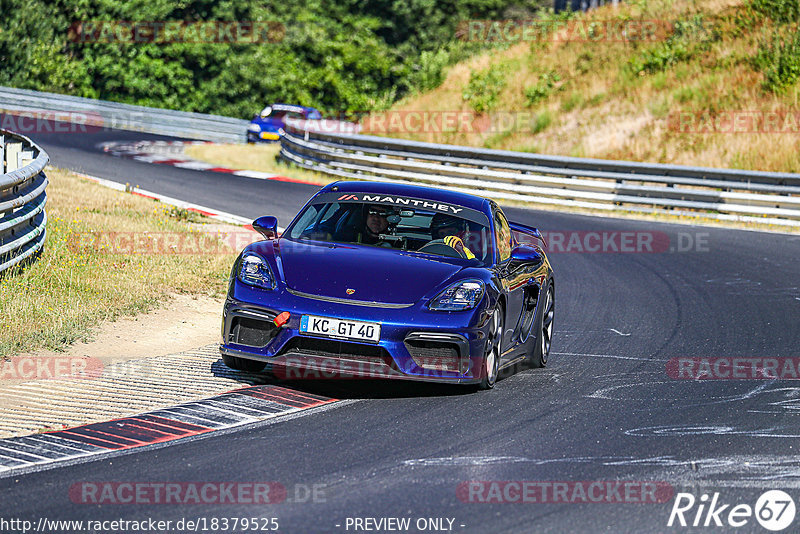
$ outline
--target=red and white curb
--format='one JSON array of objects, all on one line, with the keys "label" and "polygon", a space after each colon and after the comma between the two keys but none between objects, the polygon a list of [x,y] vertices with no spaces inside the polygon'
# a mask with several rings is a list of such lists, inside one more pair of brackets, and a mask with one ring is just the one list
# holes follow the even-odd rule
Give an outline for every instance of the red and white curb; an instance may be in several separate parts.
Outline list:
[{"label": "red and white curb", "polygon": [[113,156],[128,158],[148,163],[168,165],[186,169],[224,173],[239,176],[264,180],[269,180],[316,185],[320,185],[306,181],[260,171],[233,169],[218,166],[188,157],[183,150],[187,146],[209,144],[214,144],[207,141],[147,141],[129,142],[114,141],[102,143],[98,146],[103,150]]},{"label": "red and white curb", "polygon": [[51,464],[159,444],[220,430],[234,428],[283,416],[338,402],[337,400],[274,385],[258,385],[238,389],[206,399],[186,403],[133,416],[46,433],[0,440],[0,477],[14,472],[39,468]]}]

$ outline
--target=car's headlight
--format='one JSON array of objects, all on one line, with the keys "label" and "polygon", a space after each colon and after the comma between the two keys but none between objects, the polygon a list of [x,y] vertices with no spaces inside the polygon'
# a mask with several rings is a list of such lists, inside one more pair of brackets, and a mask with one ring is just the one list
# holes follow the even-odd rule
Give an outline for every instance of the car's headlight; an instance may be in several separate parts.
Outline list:
[{"label": "car's headlight", "polygon": [[467,310],[473,308],[480,302],[485,290],[483,282],[479,280],[472,279],[470,280],[464,280],[453,284],[443,291],[428,303],[429,309],[439,311],[458,311]]},{"label": "car's headlight", "polygon": [[261,127],[260,125],[255,123],[251,123],[248,127],[248,129],[249,131],[257,133],[261,131]]},{"label": "car's headlight", "polygon": [[242,257],[238,275],[239,280],[246,284],[267,289],[275,289],[275,279],[269,266],[262,257],[255,253],[247,252]]}]

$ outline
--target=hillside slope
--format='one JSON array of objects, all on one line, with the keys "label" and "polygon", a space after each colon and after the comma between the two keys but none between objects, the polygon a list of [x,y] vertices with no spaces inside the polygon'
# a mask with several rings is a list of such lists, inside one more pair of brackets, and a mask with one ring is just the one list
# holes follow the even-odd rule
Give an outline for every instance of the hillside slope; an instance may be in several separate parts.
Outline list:
[{"label": "hillside slope", "polygon": [[[507,33],[520,39],[506,49],[475,57],[453,66],[439,88],[398,101],[386,119],[364,123],[368,131],[420,140],[565,155],[779,171],[800,172],[800,114],[798,104],[800,65],[800,33],[796,27],[800,10],[797,0],[642,0],[577,15],[548,36]],[[393,112],[406,117],[409,112],[455,112],[475,118],[450,129],[431,119],[428,125],[398,119],[391,128]],[[627,21],[632,30],[651,23],[657,30],[653,39],[619,38],[619,33],[602,34],[605,22]],[[498,37],[487,24],[472,37]]]}]

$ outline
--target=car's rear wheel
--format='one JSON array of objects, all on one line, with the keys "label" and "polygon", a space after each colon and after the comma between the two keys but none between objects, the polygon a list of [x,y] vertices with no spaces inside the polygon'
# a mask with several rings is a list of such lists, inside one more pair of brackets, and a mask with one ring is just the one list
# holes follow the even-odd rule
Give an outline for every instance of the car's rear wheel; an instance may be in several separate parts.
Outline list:
[{"label": "car's rear wheel", "polygon": [[486,390],[493,388],[497,379],[501,352],[501,344],[503,328],[503,323],[499,306],[491,313],[490,320],[490,325],[485,347],[485,351],[481,371],[481,381],[479,385],[479,389]]},{"label": "car's rear wheel", "polygon": [[529,361],[532,367],[544,367],[548,361],[552,338],[554,318],[554,286],[552,280],[548,285],[545,294],[545,298],[540,309],[540,315],[537,321],[537,335],[534,348],[530,356]]},{"label": "car's rear wheel", "polygon": [[265,367],[267,363],[258,361],[235,357],[230,355],[222,354],[222,358],[225,365],[232,369],[247,372],[261,372]]}]

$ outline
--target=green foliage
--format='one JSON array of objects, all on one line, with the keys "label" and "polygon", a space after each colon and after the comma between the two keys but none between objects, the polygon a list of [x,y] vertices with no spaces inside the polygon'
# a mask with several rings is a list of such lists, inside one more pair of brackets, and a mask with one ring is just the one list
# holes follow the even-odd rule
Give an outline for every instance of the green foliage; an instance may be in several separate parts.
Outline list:
[{"label": "green foliage", "polygon": [[800,32],[798,28],[800,21],[800,0],[750,0],[747,5],[757,16],[770,18],[775,25],[765,25],[765,36],[760,40],[757,53],[752,59],[752,65],[764,74],[763,87],[766,92],[781,93],[795,85],[800,77]]},{"label": "green foliage", "polygon": [[575,65],[575,69],[578,74],[585,74],[590,71],[593,66],[595,65],[594,60],[594,56],[591,51],[587,50],[578,55],[576,59]]},{"label": "green foliage", "polygon": [[[502,19],[513,8],[518,16],[530,16],[542,7],[545,0],[357,0],[299,0],[293,3],[274,0],[21,0],[0,0],[0,84],[151,106],[246,117],[273,101],[295,102],[316,107],[328,112],[365,111],[385,107],[406,93],[434,88],[443,81],[446,67],[490,44],[460,42],[455,35],[459,23],[467,19]],[[286,34],[277,42],[248,43],[146,42],[81,42],[70,29],[94,21],[169,21],[174,22],[225,21],[276,21],[283,25]]]},{"label": "green foliage", "polygon": [[546,109],[545,111],[538,113],[535,118],[532,125],[532,133],[536,134],[544,130],[551,125],[553,121],[553,117],[551,113]]},{"label": "green foliage", "polygon": [[583,93],[576,91],[571,93],[568,97],[561,102],[561,109],[565,112],[569,112],[573,110],[580,105],[584,100]]},{"label": "green foliage", "polygon": [[559,74],[554,71],[550,71],[541,75],[539,80],[536,85],[525,90],[525,95],[527,100],[527,104],[530,108],[548,97],[553,91],[557,82],[561,79]]},{"label": "green foliage", "polygon": [[607,96],[605,92],[601,92],[594,95],[587,100],[585,107],[592,107],[596,106],[600,104],[605,100]]},{"label": "green foliage", "polygon": [[787,35],[783,35],[777,31],[773,36],[771,42],[762,42],[759,47],[759,51],[754,60],[755,65],[764,75],[763,86],[765,90],[776,93],[780,93],[792,86],[800,79],[800,34],[796,30]]},{"label": "green foliage", "polygon": [[631,67],[634,72],[651,74],[655,72],[664,71],[678,62],[689,58],[689,50],[685,43],[676,39],[675,41],[669,41],[661,46],[648,50],[631,63]]},{"label": "green foliage", "polygon": [[435,51],[423,51],[420,55],[419,59],[410,77],[410,84],[420,91],[427,91],[436,88],[444,81],[445,75],[445,69],[451,62],[451,57],[446,50],[440,49]]},{"label": "green foliage", "polygon": [[467,101],[475,112],[480,113],[491,111],[497,104],[499,94],[506,85],[506,69],[498,65],[493,65],[484,71],[476,72],[472,72],[467,86],[462,92],[463,101]]},{"label": "green foliage", "polygon": [[750,0],[749,7],[758,14],[768,17],[774,21],[779,23],[796,22],[800,21],[800,0]]},{"label": "green foliage", "polygon": [[691,102],[696,98],[696,92],[693,86],[681,86],[673,92],[673,97],[677,103],[685,104]]},{"label": "green foliage", "polygon": [[645,50],[640,54],[630,59],[628,63],[628,70],[634,74],[641,75],[663,72],[679,63],[687,60],[697,53],[706,50],[711,42],[720,37],[704,23],[702,16],[698,14],[689,19],[675,22],[673,34],[660,44]]},{"label": "green foliage", "polygon": [[650,100],[647,104],[648,109],[655,119],[661,119],[666,118],[670,110],[670,102],[669,98],[665,97],[657,97]]},{"label": "green foliage", "polygon": [[651,80],[652,87],[657,90],[661,90],[665,88],[667,84],[667,76],[665,72],[659,72],[654,75]]},{"label": "green foliage", "polygon": [[[473,43],[455,40],[443,44],[434,50],[422,50],[418,56],[409,56],[407,84],[409,92],[422,92],[434,89],[444,82],[448,67],[471,56],[475,53],[485,49],[487,45],[483,43]],[[491,47],[498,48],[504,46],[504,43],[493,43]]]}]

